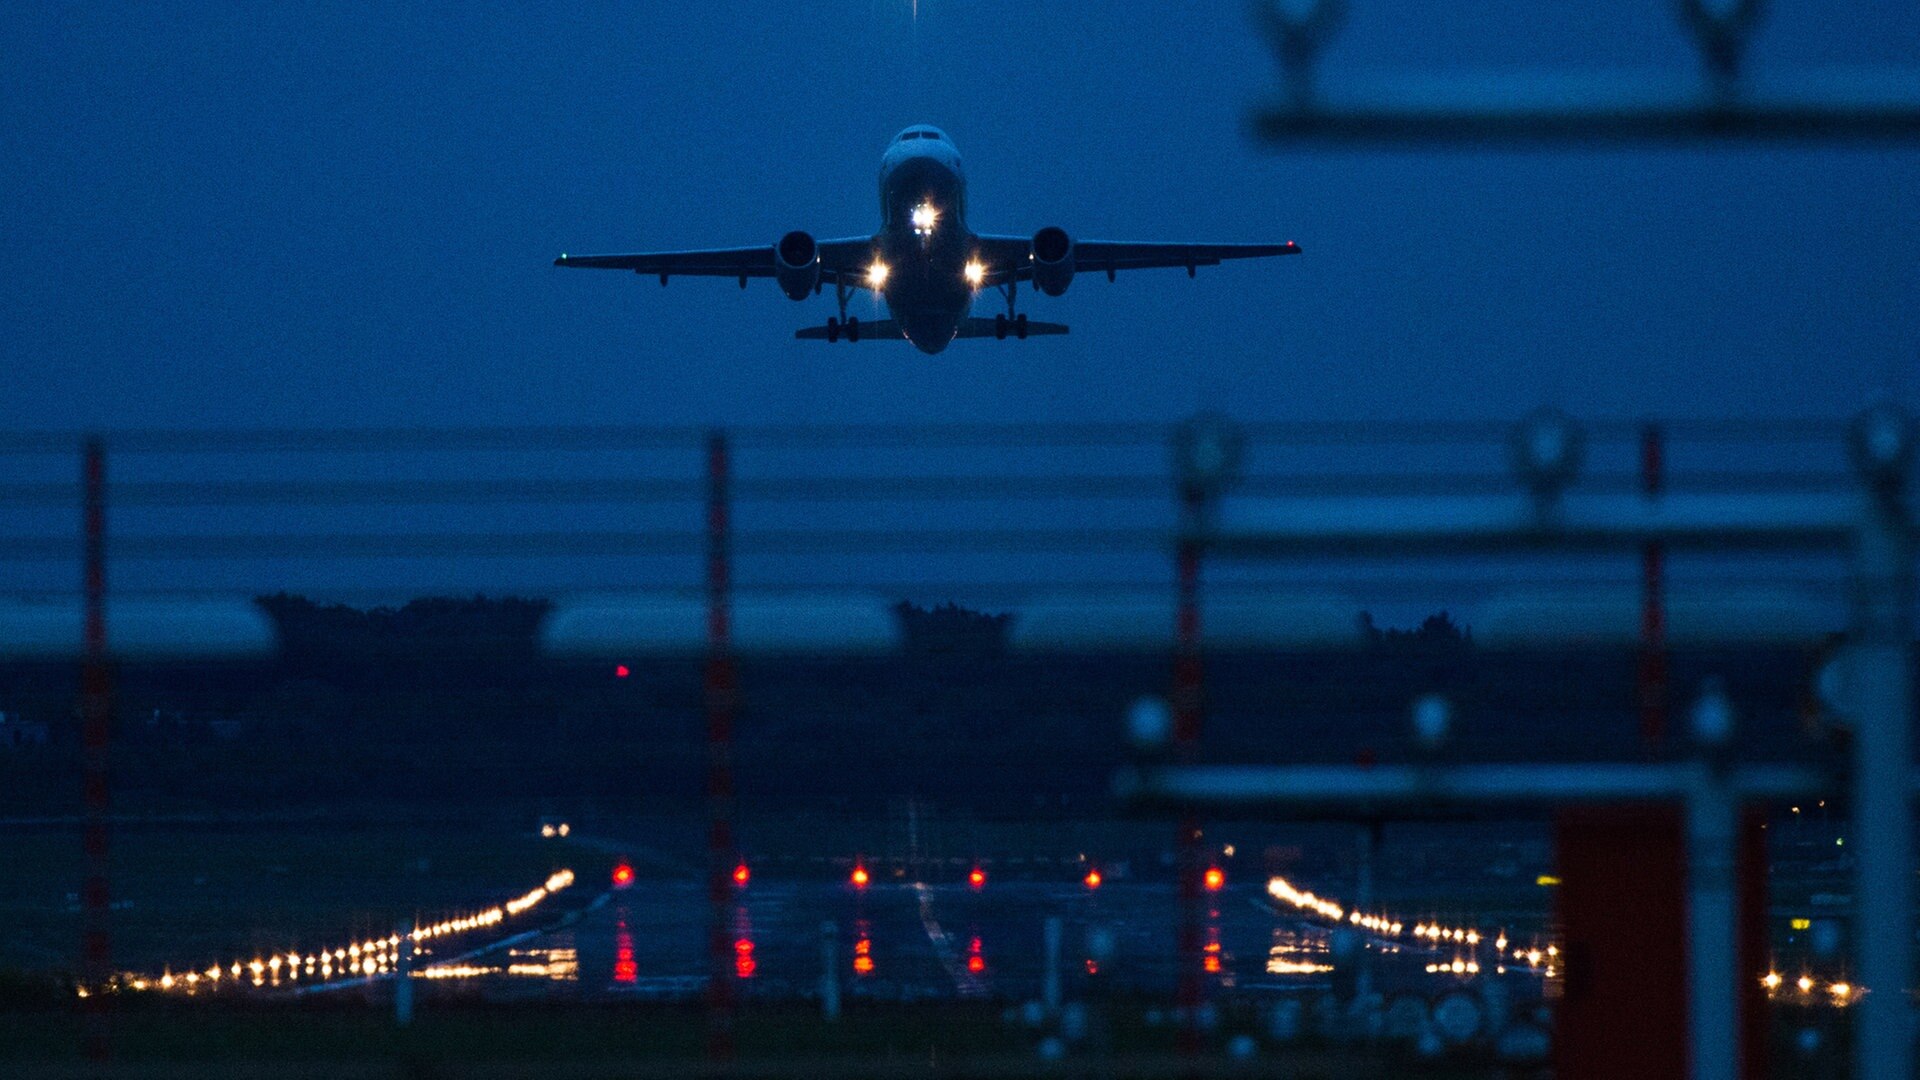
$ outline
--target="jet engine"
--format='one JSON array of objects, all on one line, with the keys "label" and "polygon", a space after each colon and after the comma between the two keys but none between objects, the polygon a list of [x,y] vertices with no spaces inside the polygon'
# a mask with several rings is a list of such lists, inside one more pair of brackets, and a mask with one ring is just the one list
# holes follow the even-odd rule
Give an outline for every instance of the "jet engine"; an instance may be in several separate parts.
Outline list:
[{"label": "jet engine", "polygon": [[1066,291],[1075,273],[1074,246],[1071,237],[1061,228],[1048,226],[1035,233],[1032,242],[1033,270],[1033,284],[1041,291],[1050,296],[1060,296]]},{"label": "jet engine", "polygon": [[781,290],[792,300],[803,300],[817,288],[820,278],[820,263],[817,243],[811,235],[805,231],[795,230],[784,235],[775,246],[775,276]]}]

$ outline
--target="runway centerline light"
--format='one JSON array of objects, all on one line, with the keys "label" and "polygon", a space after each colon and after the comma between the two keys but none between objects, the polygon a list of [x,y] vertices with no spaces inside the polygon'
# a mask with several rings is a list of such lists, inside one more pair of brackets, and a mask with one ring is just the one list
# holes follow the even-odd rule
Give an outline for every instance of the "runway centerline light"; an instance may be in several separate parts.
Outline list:
[{"label": "runway centerline light", "polygon": [[741,862],[733,869],[732,879],[736,886],[744,887],[750,881],[750,871],[746,863]]},{"label": "runway centerline light", "polygon": [[864,889],[870,882],[870,876],[864,865],[856,865],[850,876],[851,883],[854,887]]},{"label": "runway centerline light", "polygon": [[968,876],[968,882],[971,887],[977,890],[983,887],[986,881],[986,875],[982,869],[975,867],[970,872]]},{"label": "runway centerline light", "polygon": [[1225,879],[1224,871],[1217,867],[1209,867],[1204,873],[1204,886],[1209,891],[1219,891],[1224,887]]},{"label": "runway centerline light", "polygon": [[1097,869],[1090,869],[1083,878],[1083,882],[1088,889],[1098,889],[1101,885],[1104,879],[1100,871]]},{"label": "runway centerline light", "polygon": [[612,883],[616,889],[625,889],[630,887],[634,879],[634,871],[630,864],[622,861],[613,868],[611,876]]}]

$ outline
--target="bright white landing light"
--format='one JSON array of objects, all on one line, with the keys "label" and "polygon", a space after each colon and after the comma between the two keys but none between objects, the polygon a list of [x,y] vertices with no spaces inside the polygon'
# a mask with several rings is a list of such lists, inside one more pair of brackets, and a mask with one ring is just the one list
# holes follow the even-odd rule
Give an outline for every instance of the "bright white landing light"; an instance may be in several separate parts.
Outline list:
[{"label": "bright white landing light", "polygon": [[984,265],[976,259],[968,262],[964,268],[963,275],[968,284],[976,288],[982,285],[986,272]]},{"label": "bright white landing light", "polygon": [[868,283],[875,289],[883,287],[889,274],[889,267],[883,262],[876,259],[870,266],[867,272]]},{"label": "bright white landing light", "polygon": [[938,212],[936,208],[928,203],[922,203],[913,208],[910,214],[910,224],[917,235],[925,236],[931,234],[937,222]]}]

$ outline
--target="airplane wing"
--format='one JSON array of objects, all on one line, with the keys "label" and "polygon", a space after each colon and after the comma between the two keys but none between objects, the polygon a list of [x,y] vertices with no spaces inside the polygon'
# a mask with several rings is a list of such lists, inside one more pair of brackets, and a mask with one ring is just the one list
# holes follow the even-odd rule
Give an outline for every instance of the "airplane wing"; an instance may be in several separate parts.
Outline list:
[{"label": "airplane wing", "polygon": [[[674,275],[738,278],[743,286],[748,277],[772,277],[775,272],[775,246],[768,246],[639,253],[573,255],[563,254],[554,260],[554,266],[623,270],[660,277],[663,284]],[[818,241],[823,282],[865,287],[865,269],[872,259],[873,241],[869,236]]]},{"label": "airplane wing", "polygon": [[[1229,244],[1197,244],[1162,242],[1126,242],[1075,240],[1073,251],[1076,271],[1104,271],[1111,280],[1118,271],[1167,267],[1185,267],[1191,275],[1196,267],[1216,265],[1225,260],[1299,254],[1302,248],[1290,241],[1278,244],[1235,243]],[[986,285],[1002,285],[1007,281],[1031,279],[1031,237],[981,235],[979,239],[989,270]]]}]

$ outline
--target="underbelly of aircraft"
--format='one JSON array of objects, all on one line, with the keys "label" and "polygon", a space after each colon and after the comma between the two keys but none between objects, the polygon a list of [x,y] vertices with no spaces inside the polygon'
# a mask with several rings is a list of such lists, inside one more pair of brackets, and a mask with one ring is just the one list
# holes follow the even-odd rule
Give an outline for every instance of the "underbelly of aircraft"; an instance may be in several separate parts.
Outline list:
[{"label": "underbelly of aircraft", "polygon": [[952,341],[962,322],[970,313],[974,290],[964,281],[964,254],[945,255],[941,251],[913,253],[898,262],[890,275],[884,295],[890,315],[908,339],[925,353],[938,353]]}]

